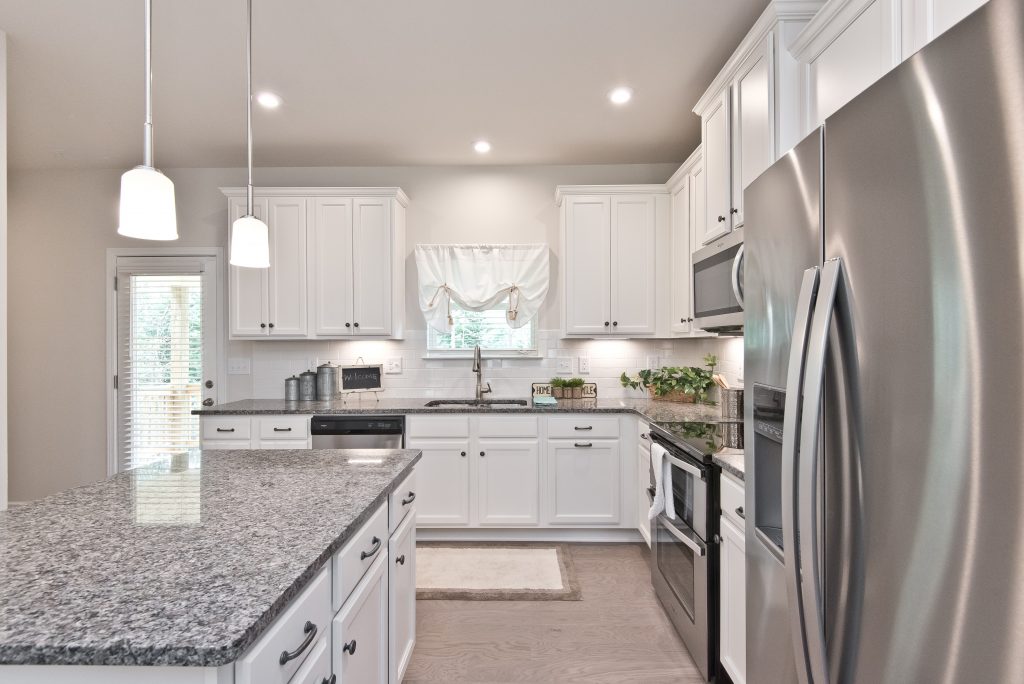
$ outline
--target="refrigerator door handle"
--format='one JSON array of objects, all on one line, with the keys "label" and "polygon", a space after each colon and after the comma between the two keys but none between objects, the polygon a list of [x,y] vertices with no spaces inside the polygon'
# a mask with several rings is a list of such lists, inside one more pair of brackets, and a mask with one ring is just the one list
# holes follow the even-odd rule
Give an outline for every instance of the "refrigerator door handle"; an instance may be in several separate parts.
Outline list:
[{"label": "refrigerator door handle", "polygon": [[734,295],[741,308],[744,306],[744,300],[743,291],[739,281],[740,273],[740,269],[743,262],[744,249],[744,245],[741,244],[733,261],[731,281]]},{"label": "refrigerator door handle", "polygon": [[819,267],[811,267],[804,271],[796,308],[788,363],[782,449],[782,507],[783,547],[791,636],[800,684],[806,684],[810,681],[804,623],[804,608],[800,587],[800,574],[797,545],[797,529],[798,509],[796,481],[797,469],[797,446],[800,429],[801,394],[805,364],[808,333],[819,287]]},{"label": "refrigerator door handle", "polygon": [[823,264],[817,306],[812,320],[808,343],[803,390],[803,405],[800,432],[800,444],[807,445],[798,465],[798,505],[799,553],[806,642],[811,681],[815,684],[828,684],[829,680],[825,644],[824,623],[823,586],[820,564],[819,508],[820,436],[825,369],[829,331],[836,305],[838,287],[843,275],[842,260],[830,259]]}]

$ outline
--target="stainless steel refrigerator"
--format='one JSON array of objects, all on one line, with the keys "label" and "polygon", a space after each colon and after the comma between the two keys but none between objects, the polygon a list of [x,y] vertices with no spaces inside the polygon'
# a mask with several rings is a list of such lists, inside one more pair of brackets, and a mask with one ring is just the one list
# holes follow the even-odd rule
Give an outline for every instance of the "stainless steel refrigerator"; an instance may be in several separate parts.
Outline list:
[{"label": "stainless steel refrigerator", "polygon": [[842,683],[1024,682],[1024,2],[993,0],[854,99],[747,188],[745,291],[747,671],[750,684]]}]

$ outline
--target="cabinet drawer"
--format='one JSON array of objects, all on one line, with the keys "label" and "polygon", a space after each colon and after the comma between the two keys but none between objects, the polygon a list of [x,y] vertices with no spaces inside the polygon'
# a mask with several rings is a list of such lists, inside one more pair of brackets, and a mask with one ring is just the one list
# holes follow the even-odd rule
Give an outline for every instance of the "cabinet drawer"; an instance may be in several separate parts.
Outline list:
[{"label": "cabinet drawer", "polygon": [[379,556],[386,555],[388,542],[388,507],[386,503],[373,514],[369,520],[332,559],[333,573],[333,611],[339,610],[367,570]]},{"label": "cabinet drawer", "polygon": [[483,437],[500,437],[505,438],[534,437],[538,436],[538,420],[536,416],[509,416],[481,415],[478,419],[478,436]]},{"label": "cabinet drawer", "polygon": [[249,417],[204,417],[201,422],[202,426],[202,440],[249,440],[251,420]]},{"label": "cabinet drawer", "polygon": [[619,438],[619,417],[605,417],[582,414],[573,416],[559,417],[552,417],[548,419],[548,438]]},{"label": "cabinet drawer", "polygon": [[296,673],[290,684],[322,684],[329,681],[332,674],[331,663],[331,635],[329,627],[323,636],[314,646],[309,656]]},{"label": "cabinet drawer", "polygon": [[405,518],[409,512],[413,510],[416,497],[416,473],[414,469],[390,495],[388,508],[390,521],[389,528],[389,533],[393,533]]},{"label": "cabinet drawer", "polygon": [[226,439],[218,440],[203,440],[201,443],[201,449],[206,450],[246,450],[251,449],[251,442],[247,439],[238,440]]},{"label": "cabinet drawer", "polygon": [[[330,568],[325,567],[259,641],[235,664],[236,684],[284,684],[288,682],[313,651],[313,644],[325,634],[329,634],[332,614],[331,601]],[[281,664],[282,655],[297,653],[294,657]],[[305,630],[307,623],[312,625],[314,629]]]},{"label": "cabinet drawer", "polygon": [[259,418],[259,435],[261,440],[303,440],[308,437],[310,420],[309,416],[267,416]]},{"label": "cabinet drawer", "polygon": [[303,450],[311,448],[308,439],[291,440],[285,439],[264,439],[257,442],[256,449],[272,449],[276,450],[289,449],[298,449]]},{"label": "cabinet drawer", "polygon": [[407,415],[406,433],[408,437],[418,438],[423,437],[442,438],[469,437],[469,417],[465,415],[431,416]]},{"label": "cabinet drawer", "polygon": [[723,473],[720,479],[721,510],[723,515],[727,517],[742,530],[745,524],[742,511],[744,506],[745,496],[743,485],[736,480],[731,476]]}]

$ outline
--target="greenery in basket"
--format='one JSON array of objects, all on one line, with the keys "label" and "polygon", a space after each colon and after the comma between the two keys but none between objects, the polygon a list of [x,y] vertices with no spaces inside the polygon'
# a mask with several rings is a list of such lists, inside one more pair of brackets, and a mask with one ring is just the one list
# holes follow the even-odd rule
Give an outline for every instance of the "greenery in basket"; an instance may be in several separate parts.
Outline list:
[{"label": "greenery in basket", "polygon": [[568,379],[564,378],[556,377],[549,381],[551,388],[563,388],[567,386]]},{"label": "greenery in basket", "polygon": [[577,377],[574,377],[564,380],[564,387],[571,388],[582,388],[585,383],[584,379]]},{"label": "greenery in basket", "polygon": [[624,371],[620,378],[621,386],[636,389],[652,389],[655,397],[661,397],[676,391],[680,391],[693,396],[699,401],[703,402],[707,401],[707,391],[714,382],[712,378],[718,361],[716,355],[708,354],[704,358],[706,368],[692,367],[662,367],[658,369],[645,369],[630,377]]}]

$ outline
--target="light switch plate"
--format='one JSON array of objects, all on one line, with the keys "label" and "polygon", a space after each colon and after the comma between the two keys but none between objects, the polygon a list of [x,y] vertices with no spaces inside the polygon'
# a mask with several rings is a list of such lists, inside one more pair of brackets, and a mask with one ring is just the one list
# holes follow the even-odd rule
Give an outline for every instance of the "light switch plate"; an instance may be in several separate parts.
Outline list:
[{"label": "light switch plate", "polygon": [[251,374],[251,360],[248,358],[229,358],[228,363],[228,375],[247,375]]},{"label": "light switch plate", "polygon": [[572,375],[572,358],[558,358],[556,361],[556,368],[558,374],[563,374]]},{"label": "light switch plate", "polygon": [[646,369],[655,369],[660,367],[660,356],[647,356],[646,361]]},{"label": "light switch plate", "polygon": [[403,361],[401,357],[391,357],[386,360],[385,367],[385,374],[401,374],[403,369]]},{"label": "light switch plate", "polygon": [[579,356],[578,359],[578,369],[580,374],[590,374],[591,370],[590,356]]}]

